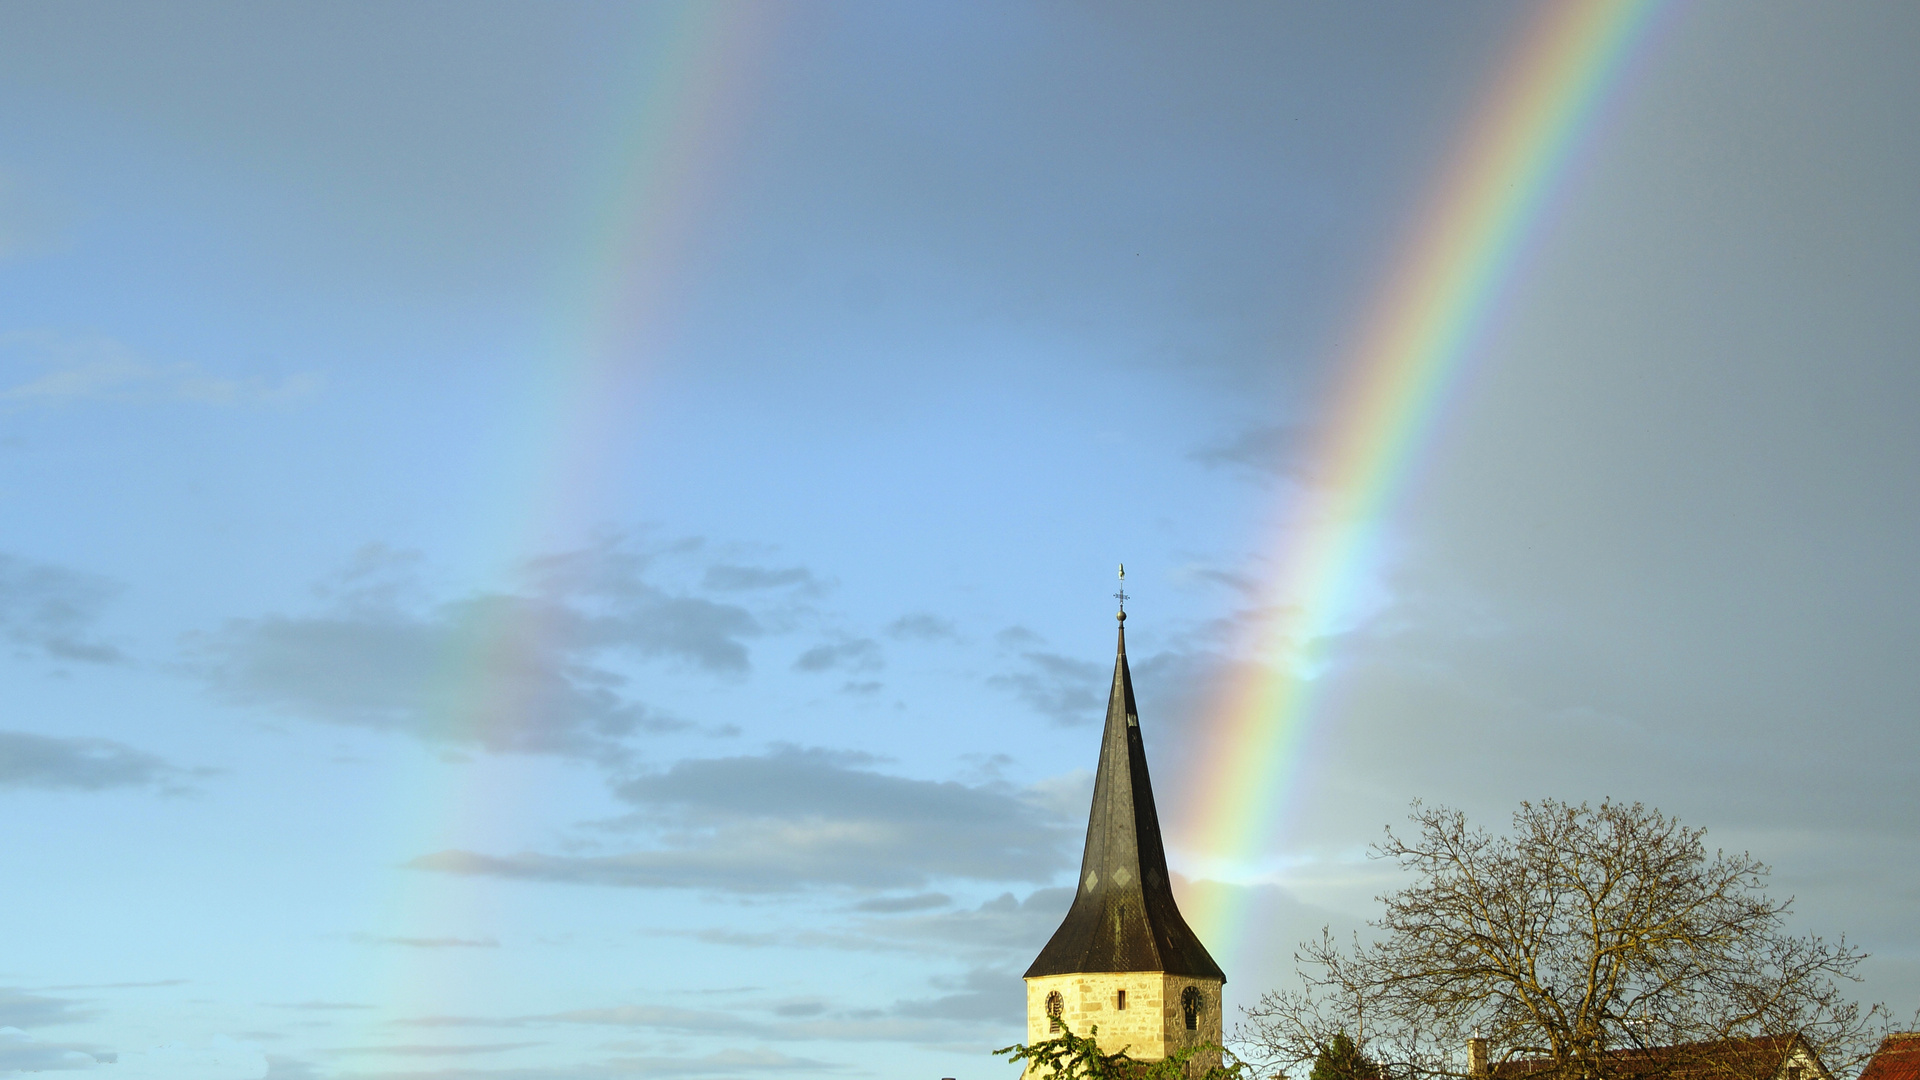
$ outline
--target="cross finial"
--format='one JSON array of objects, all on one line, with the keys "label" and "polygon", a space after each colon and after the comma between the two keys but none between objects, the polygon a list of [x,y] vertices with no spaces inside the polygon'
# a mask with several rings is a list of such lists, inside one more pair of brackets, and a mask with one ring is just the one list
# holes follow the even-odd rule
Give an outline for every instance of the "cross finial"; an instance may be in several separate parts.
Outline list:
[{"label": "cross finial", "polygon": [[1117,617],[1119,621],[1124,622],[1126,617],[1124,606],[1125,602],[1128,597],[1124,589],[1125,570],[1123,563],[1119,564],[1118,577],[1121,583],[1119,590],[1114,595],[1119,602],[1120,607]]}]

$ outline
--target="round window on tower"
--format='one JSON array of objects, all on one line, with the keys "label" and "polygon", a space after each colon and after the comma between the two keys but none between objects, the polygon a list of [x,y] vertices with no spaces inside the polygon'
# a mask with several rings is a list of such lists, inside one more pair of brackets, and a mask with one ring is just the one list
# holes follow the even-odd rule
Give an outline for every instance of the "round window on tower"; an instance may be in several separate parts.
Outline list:
[{"label": "round window on tower", "polygon": [[1196,1030],[1204,1007],[1204,998],[1200,990],[1196,987],[1189,986],[1182,993],[1181,1000],[1186,1030]]},{"label": "round window on tower", "polygon": [[1049,1032],[1059,1032],[1062,1027],[1062,1018],[1064,1010],[1064,1001],[1062,995],[1057,991],[1049,993],[1046,999],[1045,1010],[1049,1020]]}]

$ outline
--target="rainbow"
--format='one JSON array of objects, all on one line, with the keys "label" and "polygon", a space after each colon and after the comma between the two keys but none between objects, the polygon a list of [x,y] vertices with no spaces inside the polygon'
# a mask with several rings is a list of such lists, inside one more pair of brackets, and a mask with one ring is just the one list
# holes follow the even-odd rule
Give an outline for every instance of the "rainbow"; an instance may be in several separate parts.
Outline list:
[{"label": "rainbow", "polygon": [[[621,26],[625,76],[598,122],[605,134],[577,200],[583,208],[549,299],[554,334],[543,343],[542,361],[522,391],[516,429],[500,431],[493,506],[511,509],[512,516],[478,527],[461,576],[482,581],[542,553],[577,548],[599,517],[622,460],[619,445],[645,416],[647,382],[669,355],[690,279],[700,265],[695,251],[730,155],[752,110],[758,82],[783,17],[779,8],[682,2],[635,9]],[[507,743],[528,712],[537,710],[542,687],[524,661],[560,630],[538,605],[495,604],[437,659],[437,673],[423,693],[441,730],[459,742]],[[483,761],[456,768],[399,767],[391,779],[392,821],[408,823],[394,850],[420,852],[460,846],[464,833],[490,826],[524,803],[526,778]],[[374,923],[399,927],[440,926],[469,915],[484,924],[486,892],[411,871],[401,873],[402,892]],[[401,1012],[433,998],[444,958],[398,949],[370,976],[378,988],[362,994]]]},{"label": "rainbow", "polygon": [[[1184,833],[1205,877],[1248,884],[1273,870],[1273,843],[1314,718],[1316,676],[1327,664],[1330,639],[1366,618],[1385,516],[1398,500],[1527,252],[1633,65],[1663,8],[1659,0],[1575,1],[1537,8],[1430,195],[1417,227],[1364,316],[1312,458],[1321,478],[1306,510],[1294,516],[1264,588],[1263,613],[1242,642],[1243,654],[1263,661],[1214,703],[1214,734],[1194,773]],[[1240,934],[1248,888],[1196,889],[1195,922],[1230,952]]]}]

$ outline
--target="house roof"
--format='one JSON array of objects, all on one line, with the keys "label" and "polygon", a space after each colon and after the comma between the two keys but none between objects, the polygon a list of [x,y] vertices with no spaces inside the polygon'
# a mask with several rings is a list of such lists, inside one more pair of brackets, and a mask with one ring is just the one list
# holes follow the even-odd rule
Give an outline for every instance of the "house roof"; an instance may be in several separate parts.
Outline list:
[{"label": "house roof", "polygon": [[[1606,1075],[1621,1080],[1775,1080],[1794,1047],[1805,1043],[1797,1034],[1779,1035],[1608,1051]],[[1518,1080],[1554,1071],[1550,1059],[1520,1059],[1495,1063],[1490,1069],[1492,1080]],[[1826,1071],[1807,1048],[1815,1063],[1816,1075],[1808,1080],[1826,1076]],[[1903,1076],[1901,1080],[1920,1080],[1920,1075]]]},{"label": "house roof", "polygon": [[1859,1080],[1920,1080],[1920,1032],[1893,1033],[1885,1038],[1860,1075]]},{"label": "house roof", "polygon": [[1182,918],[1172,894],[1127,661],[1122,612],[1116,660],[1079,880],[1073,903],[1064,920],[1027,972],[1026,977],[1087,972],[1146,971],[1224,980],[1224,974]]}]

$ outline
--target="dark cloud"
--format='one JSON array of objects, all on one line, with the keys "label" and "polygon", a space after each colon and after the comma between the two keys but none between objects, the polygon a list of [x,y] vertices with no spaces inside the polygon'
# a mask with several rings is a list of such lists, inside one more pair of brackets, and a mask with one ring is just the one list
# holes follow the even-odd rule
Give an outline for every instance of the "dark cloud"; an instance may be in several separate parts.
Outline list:
[{"label": "dark cloud", "polygon": [[76,737],[62,738],[22,732],[0,731],[0,787],[95,791],[112,788],[175,784],[186,774],[155,755],[110,740]]},{"label": "dark cloud", "polygon": [[429,741],[501,751],[620,758],[622,740],[637,733],[687,727],[629,698],[627,677],[608,665],[620,659],[668,659],[721,675],[743,674],[749,665],[744,639],[759,632],[759,624],[745,608],[665,591],[645,579],[649,557],[612,542],[582,551],[547,557],[527,564],[525,592],[480,594],[442,603],[411,601],[405,566],[386,577],[357,566],[333,586],[330,610],[310,615],[240,619],[194,641],[198,669],[220,697],[237,704],[271,708],[323,722],[404,732]]},{"label": "dark cloud", "polygon": [[0,554],[0,638],[13,643],[20,654],[81,663],[109,664],[126,661],[120,649],[92,635],[92,627],[105,607],[122,589],[107,579],[48,564]]},{"label": "dark cloud", "polygon": [[1062,848],[1071,832],[1042,800],[1004,786],[918,780],[875,772],[864,756],[785,747],[765,755],[685,760],[664,771],[630,778],[616,786],[616,795],[636,808],[626,823],[654,831],[660,846],[616,855],[580,856],[527,853],[503,857],[448,850],[413,860],[416,868],[452,873],[629,887],[714,889],[746,893],[777,892],[819,886],[877,889],[913,888],[938,879],[1045,882],[1065,864]]},{"label": "dark cloud", "polygon": [[795,670],[814,672],[842,669],[853,671],[867,671],[877,669],[883,665],[878,643],[871,639],[860,638],[822,644],[806,650],[795,660]]},{"label": "dark cloud", "polygon": [[1112,678],[1102,665],[1081,659],[1043,651],[1031,651],[1020,654],[1021,670],[989,677],[988,684],[1013,692],[1020,700],[1058,725],[1069,726],[1097,722],[1102,716]]},{"label": "dark cloud", "polygon": [[889,624],[885,629],[888,636],[900,641],[922,641],[951,640],[957,636],[954,625],[948,620],[930,613],[909,613]]}]

